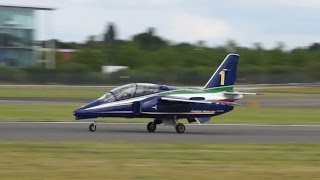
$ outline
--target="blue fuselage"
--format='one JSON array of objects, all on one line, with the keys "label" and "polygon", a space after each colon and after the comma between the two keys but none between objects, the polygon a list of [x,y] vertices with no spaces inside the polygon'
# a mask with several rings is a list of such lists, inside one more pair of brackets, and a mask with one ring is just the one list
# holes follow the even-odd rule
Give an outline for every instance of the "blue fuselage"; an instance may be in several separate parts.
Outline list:
[{"label": "blue fuselage", "polygon": [[[170,102],[161,100],[161,93],[166,92],[174,91],[180,88],[157,85],[152,86],[157,86],[157,90],[153,89],[155,93],[142,96],[135,96],[138,92],[139,84],[135,85],[136,89],[132,88],[134,92],[132,96],[130,94],[130,98],[125,98],[121,100],[118,100],[119,97],[112,91],[108,92],[106,97],[98,99],[74,111],[74,115],[77,120],[83,119],[87,119],[103,117],[114,117],[137,118],[153,118],[157,119],[170,118],[174,116],[178,119],[185,118],[189,119],[193,118],[206,117],[210,117],[222,114],[231,111],[233,108],[233,106],[220,104],[204,104],[200,103],[178,102]],[[114,100],[110,102],[109,99],[113,98],[109,96],[114,96]],[[143,87],[148,89],[150,87]]]}]

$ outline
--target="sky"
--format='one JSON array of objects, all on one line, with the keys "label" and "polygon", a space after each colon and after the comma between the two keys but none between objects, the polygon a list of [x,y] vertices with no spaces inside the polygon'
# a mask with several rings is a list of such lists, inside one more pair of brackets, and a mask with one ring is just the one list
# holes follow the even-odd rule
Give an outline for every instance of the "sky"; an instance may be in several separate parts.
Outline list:
[{"label": "sky", "polygon": [[64,41],[71,41],[82,42],[88,39],[88,35],[101,35],[106,29],[108,22],[113,22],[116,26],[119,39],[130,39],[135,34],[144,32],[150,27],[156,28],[156,34],[174,43],[184,42],[195,43],[200,40],[205,41],[207,46],[217,46],[226,44],[227,41],[232,40],[236,41],[240,46],[252,47],[254,43],[261,43],[266,48],[274,48],[279,41],[285,43],[287,49],[291,49],[297,47],[307,46],[315,42],[320,42],[320,0],[314,0],[209,0],[54,0],[0,0],[0,4],[11,5],[40,6],[58,8],[53,12],[40,12],[36,13],[37,17],[36,26],[38,29],[36,37],[40,39],[55,38]]}]

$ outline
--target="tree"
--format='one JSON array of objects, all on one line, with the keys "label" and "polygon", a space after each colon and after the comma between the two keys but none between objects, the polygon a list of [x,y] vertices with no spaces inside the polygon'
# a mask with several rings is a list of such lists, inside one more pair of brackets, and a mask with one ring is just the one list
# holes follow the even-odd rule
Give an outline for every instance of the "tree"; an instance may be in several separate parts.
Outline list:
[{"label": "tree", "polygon": [[308,50],[312,52],[313,51],[320,51],[320,43],[314,43],[310,46],[309,46]]},{"label": "tree", "polygon": [[236,53],[237,51],[237,43],[235,41],[231,40],[229,40],[228,42],[227,40],[226,47],[227,52],[232,53]]},{"label": "tree", "polygon": [[115,44],[116,38],[116,34],[117,36],[115,25],[112,23],[108,23],[105,34],[104,35],[104,42],[106,46],[106,56],[108,60],[109,60],[111,64],[116,64],[115,59],[116,43]]},{"label": "tree", "polygon": [[90,35],[87,40],[86,42],[86,46],[89,48],[93,48],[92,49],[96,48],[96,43],[94,35]]},{"label": "tree", "polygon": [[109,43],[113,44],[116,39],[116,34],[117,36],[115,25],[111,22],[112,23],[108,23],[105,34],[104,35],[104,43],[108,44]]},{"label": "tree", "polygon": [[167,45],[167,42],[159,37],[160,36],[155,36],[154,33],[155,29],[154,28],[150,28],[146,31],[148,32],[138,34],[133,37],[133,41],[139,44],[140,47],[144,49],[157,49],[166,45]]},{"label": "tree", "polygon": [[259,42],[257,42],[253,44],[253,49],[258,50],[263,50],[264,49],[262,44]]},{"label": "tree", "polygon": [[286,46],[284,42],[279,41],[275,43],[277,44],[276,45],[275,50],[278,50],[283,52],[285,50]]}]

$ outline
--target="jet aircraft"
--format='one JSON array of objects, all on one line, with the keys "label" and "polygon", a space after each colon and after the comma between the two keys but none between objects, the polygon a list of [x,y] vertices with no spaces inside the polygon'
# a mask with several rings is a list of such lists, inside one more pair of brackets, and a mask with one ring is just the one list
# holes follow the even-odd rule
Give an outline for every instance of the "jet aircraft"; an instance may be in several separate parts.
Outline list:
[{"label": "jet aircraft", "polygon": [[[146,125],[149,132],[155,132],[157,125],[161,124],[168,125],[172,125],[175,129],[177,133],[185,133],[185,126],[178,120],[185,118],[189,123],[196,122],[200,124],[206,123],[214,116],[220,115],[229,112],[233,110],[236,104],[235,101],[244,97],[242,96],[256,93],[246,93],[234,91],[233,87],[237,77],[237,69],[239,58],[239,54],[228,54],[220,65],[208,81],[203,88],[182,88],[171,86],[146,83],[134,83],[121,86],[114,89],[88,104],[81,107],[73,112],[76,120],[110,117],[141,118],[151,118],[154,120]],[[96,131],[96,124],[94,120],[88,129],[93,132]]]}]

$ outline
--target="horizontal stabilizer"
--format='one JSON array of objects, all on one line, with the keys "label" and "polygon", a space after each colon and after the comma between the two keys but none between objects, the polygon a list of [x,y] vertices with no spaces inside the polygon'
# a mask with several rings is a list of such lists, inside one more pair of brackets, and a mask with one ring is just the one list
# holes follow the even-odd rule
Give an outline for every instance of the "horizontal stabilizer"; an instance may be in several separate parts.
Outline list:
[{"label": "horizontal stabilizer", "polygon": [[233,92],[223,92],[224,95],[234,96],[241,95],[260,95],[258,93],[254,93],[242,92],[235,91]]}]

